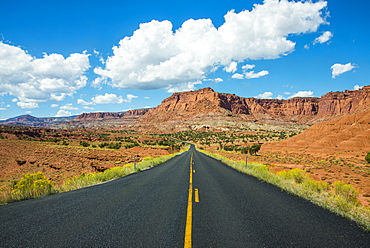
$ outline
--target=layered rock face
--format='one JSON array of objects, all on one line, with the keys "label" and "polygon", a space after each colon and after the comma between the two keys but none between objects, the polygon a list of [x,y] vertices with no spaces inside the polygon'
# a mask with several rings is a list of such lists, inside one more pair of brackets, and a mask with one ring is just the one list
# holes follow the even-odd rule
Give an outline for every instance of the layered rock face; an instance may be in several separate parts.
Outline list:
[{"label": "layered rock face", "polygon": [[96,119],[116,119],[123,118],[129,116],[139,116],[144,115],[147,111],[148,113],[148,109],[139,109],[137,110],[128,110],[127,112],[121,113],[103,112],[83,113],[77,116],[74,120],[75,121],[81,121],[89,119],[95,120]]},{"label": "layered rock face", "polygon": [[93,128],[98,127],[111,128],[118,127],[122,126],[129,127],[135,123],[136,123],[138,118],[148,112],[148,109],[140,109],[136,110],[128,110],[127,112],[121,113],[102,112],[86,113],[81,114],[72,120],[58,125],[58,127],[79,128]]},{"label": "layered rock face", "polygon": [[370,108],[370,86],[366,86],[359,90],[348,90],[344,92],[331,92],[319,98],[313,97],[302,98],[298,97],[287,100],[245,98],[234,95],[214,92],[211,88],[207,88],[196,91],[177,93],[166,99],[157,107],[150,110],[139,119],[143,123],[159,123],[189,121],[201,120],[206,121],[216,120],[253,122],[273,124],[312,124],[327,120],[331,120],[343,115],[363,111]]},{"label": "layered rock face", "polygon": [[359,90],[347,90],[343,92],[331,92],[321,97],[319,109],[318,114],[319,116],[328,115],[334,115],[351,114],[360,111],[364,110],[369,109],[370,103],[370,86],[366,86]]}]

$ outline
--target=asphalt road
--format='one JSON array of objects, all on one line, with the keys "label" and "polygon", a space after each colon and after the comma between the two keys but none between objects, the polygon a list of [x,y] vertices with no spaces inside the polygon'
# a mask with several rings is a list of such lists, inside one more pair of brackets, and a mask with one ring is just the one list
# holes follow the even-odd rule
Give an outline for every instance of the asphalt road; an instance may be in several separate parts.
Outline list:
[{"label": "asphalt road", "polygon": [[236,171],[219,162],[200,153],[191,148],[189,151],[155,168],[99,185],[36,199],[18,202],[0,206],[0,247],[184,247],[185,241],[193,247],[370,247],[370,234],[360,229],[353,223],[335,215],[304,200],[288,194],[273,186]]}]

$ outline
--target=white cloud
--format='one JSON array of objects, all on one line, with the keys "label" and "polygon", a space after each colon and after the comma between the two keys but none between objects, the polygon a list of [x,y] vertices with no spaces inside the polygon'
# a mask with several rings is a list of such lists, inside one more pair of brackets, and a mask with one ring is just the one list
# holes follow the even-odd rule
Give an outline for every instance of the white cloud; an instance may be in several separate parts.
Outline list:
[{"label": "white cloud", "polygon": [[93,107],[83,106],[84,109],[93,110],[94,108]]},{"label": "white cloud", "polygon": [[90,66],[88,57],[90,56],[85,53],[75,53],[66,58],[59,54],[44,54],[43,58],[35,58],[20,48],[12,45],[5,44],[0,41],[0,94],[9,94],[17,97],[22,102],[35,102],[58,101],[63,100],[66,96],[74,94],[77,90],[85,86],[87,82],[87,78],[84,74]]},{"label": "white cloud", "polygon": [[107,104],[118,103],[122,103],[124,102],[124,98],[123,100],[122,96],[118,96],[114,94],[105,93],[105,95],[98,95],[94,97],[91,99],[93,104]]},{"label": "white cloud", "polygon": [[60,106],[57,104],[51,104],[52,109],[53,108],[56,108]]},{"label": "white cloud", "polygon": [[18,100],[19,99],[16,98],[12,99],[12,102],[18,102]]},{"label": "white cloud", "polygon": [[70,104],[66,104],[66,105],[60,107],[60,109],[69,110],[77,110],[80,108],[73,107],[71,103]]},{"label": "white cloud", "polygon": [[233,73],[237,71],[237,63],[234,61],[232,61],[229,65],[224,67],[224,71],[231,73]]},{"label": "white cloud", "polygon": [[90,102],[87,102],[82,99],[78,99],[77,102],[77,104],[84,105],[91,105],[94,103]]},{"label": "white cloud", "polygon": [[363,86],[357,85],[355,85],[354,88],[354,90],[359,90],[363,88]]},{"label": "white cloud", "polygon": [[232,78],[237,79],[244,79],[244,75],[242,74],[236,73],[232,75]]},{"label": "white cloud", "polygon": [[287,38],[292,36],[316,31],[320,25],[326,23],[324,14],[322,12],[327,5],[326,1],[311,2],[311,1],[300,2],[281,0],[266,0],[261,4],[255,4],[251,11],[245,10],[239,13],[230,10],[224,17],[226,22],[217,29],[210,19],[188,20],[184,22],[180,28],[174,31],[171,21],[158,21],[154,20],[148,23],[142,23],[132,36],[123,38],[118,45],[113,47],[113,55],[107,58],[104,68],[95,68],[94,72],[101,76],[94,81],[94,85],[108,82],[111,86],[126,89],[144,90],[165,89],[171,92],[193,89],[195,82],[199,81],[209,73],[220,67],[230,67],[232,62],[242,62],[246,60],[275,59],[293,52],[295,48],[295,43]]},{"label": "white cloud", "polygon": [[288,98],[301,97],[314,97],[314,92],[312,91],[297,91],[299,92],[295,93]]},{"label": "white cloud", "polygon": [[37,108],[40,106],[37,103],[31,102],[32,103],[28,102],[17,102],[17,105],[22,108],[25,109],[30,109]]},{"label": "white cloud", "polygon": [[213,81],[213,82],[218,83],[225,81],[221,78],[215,78]]},{"label": "white cloud", "polygon": [[64,110],[60,109],[62,110],[59,110],[55,116],[56,117],[73,116],[72,115],[72,113],[68,111]]},{"label": "white cloud", "polygon": [[265,92],[256,96],[255,97],[255,98],[268,99],[272,99],[273,93],[271,92]]},{"label": "white cloud", "polygon": [[314,40],[314,44],[320,43],[321,44],[322,44],[328,41],[333,37],[333,33],[332,33],[329,31],[325,31],[323,34]]},{"label": "white cloud", "polygon": [[6,110],[6,108],[0,108],[0,110]]},{"label": "white cloud", "polygon": [[254,68],[256,66],[251,64],[247,64],[241,67],[243,68],[241,69],[245,70],[249,70]]},{"label": "white cloud", "polygon": [[332,66],[331,65],[332,73],[332,78],[336,78],[335,77],[340,75],[346,72],[350,71],[356,67],[355,64],[349,63],[345,64],[341,64],[337,63]]},{"label": "white cloud", "polygon": [[116,94],[106,93],[103,95],[98,95],[92,98],[90,102],[87,102],[81,99],[78,99],[77,102],[78,104],[83,105],[87,105],[106,104],[113,104],[117,103],[119,104],[125,102],[132,102],[133,98],[134,99],[139,97],[131,94],[127,94],[125,99],[121,96],[117,96]]},{"label": "white cloud", "polygon": [[262,70],[264,71],[261,71],[257,73],[253,72],[255,71],[246,72],[245,75],[245,76],[247,79],[258,78],[268,75],[270,73],[266,70]]}]

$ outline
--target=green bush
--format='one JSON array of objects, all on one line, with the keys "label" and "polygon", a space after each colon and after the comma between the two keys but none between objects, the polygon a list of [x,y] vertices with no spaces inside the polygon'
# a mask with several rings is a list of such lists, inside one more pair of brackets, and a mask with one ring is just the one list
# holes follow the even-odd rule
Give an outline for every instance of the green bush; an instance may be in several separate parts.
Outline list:
[{"label": "green bush", "polygon": [[80,145],[84,147],[89,147],[90,145],[88,142],[84,141],[80,141]]},{"label": "green bush", "polygon": [[107,147],[107,148],[112,149],[120,149],[121,147],[121,143],[109,143]]},{"label": "green bush", "polygon": [[15,199],[19,200],[26,199],[35,198],[43,196],[48,195],[54,192],[54,184],[43,175],[42,172],[38,172],[33,174],[29,173],[23,175],[21,179],[17,182],[14,183],[12,191],[12,197]]},{"label": "green bush", "polygon": [[370,163],[370,153],[369,151],[365,157],[366,162],[369,163]]}]

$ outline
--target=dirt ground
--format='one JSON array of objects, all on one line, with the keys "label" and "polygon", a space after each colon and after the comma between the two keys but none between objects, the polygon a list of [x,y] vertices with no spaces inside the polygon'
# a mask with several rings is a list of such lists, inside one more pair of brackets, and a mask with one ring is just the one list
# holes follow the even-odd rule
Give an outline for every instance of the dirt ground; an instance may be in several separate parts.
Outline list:
[{"label": "dirt ground", "polygon": [[65,179],[85,173],[101,171],[128,163],[141,161],[145,157],[156,157],[170,154],[171,150],[167,148],[141,147],[135,147],[127,149],[122,148],[118,150],[76,146],[63,146],[48,142],[0,139],[0,189],[8,186],[13,181],[18,180],[26,173],[34,173],[41,171],[48,178],[58,184],[61,184]]}]

